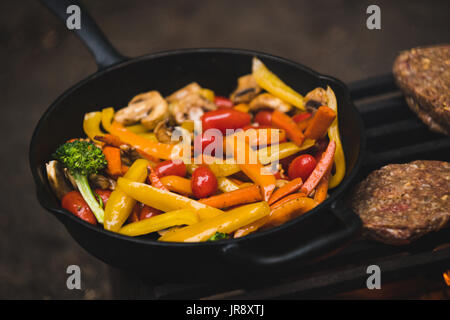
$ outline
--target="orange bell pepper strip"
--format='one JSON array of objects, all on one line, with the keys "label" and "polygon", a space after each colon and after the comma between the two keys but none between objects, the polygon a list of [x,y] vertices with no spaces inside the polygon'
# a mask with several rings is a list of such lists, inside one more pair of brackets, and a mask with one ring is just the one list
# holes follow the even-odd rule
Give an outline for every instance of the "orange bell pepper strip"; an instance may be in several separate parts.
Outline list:
[{"label": "orange bell pepper strip", "polygon": [[335,141],[330,141],[326,149],[323,153],[316,167],[305,182],[299,192],[306,193],[304,194],[309,195],[319,183],[320,181],[333,164],[334,160],[334,156],[336,148],[336,144]]},{"label": "orange bell pepper strip", "polygon": [[193,196],[193,194],[191,184],[191,180],[178,176],[172,175],[168,175],[170,176],[165,176],[160,178],[160,180],[165,187],[169,190],[186,196]]},{"label": "orange bell pepper strip", "polygon": [[140,152],[148,155],[155,158],[164,159],[172,159],[176,157],[180,157],[182,152],[182,148],[178,149],[175,145],[166,144],[152,141],[136,134],[127,129],[118,122],[114,121],[110,127],[110,133],[116,136],[122,141],[136,148]]},{"label": "orange bell pepper strip", "polygon": [[[249,136],[249,143],[251,147],[260,146],[266,146],[277,143],[281,143],[286,141],[286,133],[284,130],[276,128],[260,128],[256,127],[254,128],[249,128],[245,130]],[[249,130],[255,130],[253,132]]]},{"label": "orange bell pepper strip", "polygon": [[292,118],[285,114],[277,110],[272,113],[272,125],[278,128],[285,130],[287,137],[292,141],[298,146],[302,145],[305,139],[305,137],[303,133],[298,126],[292,119]]},{"label": "orange bell pepper strip", "polygon": [[284,197],[300,189],[303,183],[302,179],[300,178],[296,178],[291,181],[290,181],[285,185],[274,192],[267,203],[270,205],[274,203]]},{"label": "orange bell pepper strip", "polygon": [[251,203],[263,200],[262,199],[259,185],[253,185],[251,186],[224,193],[199,200],[199,202],[203,203],[212,207],[219,208],[219,209],[231,207],[237,205]]},{"label": "orange bell pepper strip", "polygon": [[320,106],[308,126],[304,134],[306,138],[318,140],[327,134],[328,129],[331,125],[336,117],[336,113],[330,108],[326,106]]},{"label": "orange bell pepper strip", "polygon": [[[239,167],[255,184],[259,185],[262,195],[264,201],[268,201],[275,188],[276,180],[275,176],[266,171],[263,175],[264,167],[260,162],[257,154],[244,139],[245,139],[245,135],[238,133],[225,139],[227,144],[227,152],[229,147],[231,147],[233,151],[233,155]],[[244,159],[242,159],[242,154],[244,154]]]},{"label": "orange bell pepper strip", "polygon": [[113,176],[117,176],[122,175],[122,164],[120,152],[120,149],[115,147],[105,146],[103,149],[103,153],[107,162],[107,170],[109,174]]}]

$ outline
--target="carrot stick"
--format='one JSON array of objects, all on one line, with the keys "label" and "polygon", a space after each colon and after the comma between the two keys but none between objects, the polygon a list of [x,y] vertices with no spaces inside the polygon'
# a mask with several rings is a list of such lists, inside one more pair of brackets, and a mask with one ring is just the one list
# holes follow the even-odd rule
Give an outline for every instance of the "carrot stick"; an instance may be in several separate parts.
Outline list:
[{"label": "carrot stick", "polygon": [[305,138],[302,132],[297,125],[292,119],[292,118],[285,114],[277,110],[272,113],[272,125],[281,129],[284,129],[288,138],[292,141],[298,146],[302,145]]},{"label": "carrot stick", "polygon": [[280,206],[285,203],[290,201],[294,199],[306,197],[306,194],[302,193],[295,193],[293,194],[287,195],[271,205],[270,208],[273,209],[274,209]]},{"label": "carrot stick", "polygon": [[245,204],[260,201],[262,200],[262,196],[258,185],[254,185],[252,186],[224,193],[200,200],[198,201],[202,203],[215,208],[225,208],[241,204]]},{"label": "carrot stick", "polygon": [[304,134],[306,138],[312,139],[316,140],[322,138],[326,134],[328,129],[336,117],[336,114],[333,109],[332,109],[327,106],[320,106],[311,121]]},{"label": "carrot stick", "polygon": [[326,149],[323,153],[316,167],[305,182],[299,192],[306,193],[304,194],[309,195],[318,184],[325,174],[330,168],[333,164],[334,160],[334,156],[336,148],[336,144],[335,141],[330,141]]},{"label": "carrot stick", "polygon": [[237,178],[228,177],[228,179],[232,181],[234,183],[238,185],[238,186],[243,184],[243,181],[236,179]]},{"label": "carrot stick", "polygon": [[115,147],[105,146],[103,150],[104,155],[107,162],[107,169],[109,174],[113,176],[117,176],[122,175],[122,165],[120,153],[120,149]]},{"label": "carrot stick", "polygon": [[169,190],[178,193],[182,194],[186,196],[192,196],[193,194],[191,184],[191,180],[178,176],[172,175],[168,175],[170,176],[165,176],[160,178],[160,180],[165,187]]},{"label": "carrot stick", "polygon": [[289,182],[285,185],[274,192],[267,203],[270,205],[274,203],[280,199],[298,190],[299,190],[303,183],[302,179],[300,178],[296,178]]},{"label": "carrot stick", "polygon": [[271,227],[278,226],[294,218],[311,210],[317,205],[316,201],[310,198],[304,196],[302,197],[297,197],[274,208],[271,208],[271,210],[268,221],[266,223],[263,227]]},{"label": "carrot stick", "polygon": [[324,175],[322,179],[320,181],[316,189],[314,196],[314,200],[319,203],[323,202],[327,197],[328,188],[330,175],[332,166],[330,166],[330,167]]},{"label": "carrot stick", "polygon": [[118,148],[122,145],[124,144],[118,137],[110,134],[106,134],[103,136],[95,136],[94,139],[98,141],[104,142],[107,145],[112,146]]},{"label": "carrot stick", "polygon": [[167,191],[169,191],[161,181],[157,175],[155,171],[151,165],[148,166],[148,167],[150,171],[149,177],[148,178],[150,182],[153,187]]}]

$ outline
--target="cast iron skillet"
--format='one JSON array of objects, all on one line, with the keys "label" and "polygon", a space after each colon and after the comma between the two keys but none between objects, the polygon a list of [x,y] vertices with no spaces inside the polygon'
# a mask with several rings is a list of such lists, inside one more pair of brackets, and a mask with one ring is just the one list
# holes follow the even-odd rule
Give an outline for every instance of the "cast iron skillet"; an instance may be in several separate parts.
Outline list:
[{"label": "cast iron skillet", "polygon": [[[63,93],[48,109],[41,118],[33,134],[29,154],[30,164],[40,204],[62,222],[75,240],[89,252],[110,265],[150,275],[152,281],[213,279],[230,277],[238,273],[247,277],[268,270],[286,270],[335,250],[352,239],[362,225],[359,218],[341,202],[342,194],[350,187],[361,164],[365,141],[363,126],[360,116],[351,101],[348,89],[342,82],[332,77],[321,75],[308,68],[294,62],[267,54],[247,50],[231,49],[185,49],[152,54],[132,59],[125,58],[114,49],[85,10],[76,0],[41,0],[65,22],[67,5],[74,4],[80,5],[82,16],[82,28],[76,32],[93,54],[100,70]],[[166,95],[193,81],[212,89],[220,95],[227,95],[234,89],[237,77],[250,72],[252,56],[257,56],[273,71],[299,92],[305,93],[319,86],[330,85],[336,94],[339,107],[339,121],[347,165],[347,174],[340,186],[334,189],[329,198],[313,210],[281,226],[237,239],[202,243],[163,243],[147,237],[135,238],[119,235],[88,224],[62,208],[50,188],[46,178],[45,165],[58,145],[73,137],[83,136],[82,121],[84,113],[110,106],[125,106],[132,96],[150,90],[157,90]]]}]

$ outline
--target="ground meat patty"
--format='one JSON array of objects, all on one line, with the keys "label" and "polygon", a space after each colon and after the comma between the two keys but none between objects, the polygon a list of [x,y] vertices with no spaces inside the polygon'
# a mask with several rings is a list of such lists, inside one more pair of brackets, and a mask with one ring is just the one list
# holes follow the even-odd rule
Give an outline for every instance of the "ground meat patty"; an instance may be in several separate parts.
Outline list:
[{"label": "ground meat patty", "polygon": [[389,244],[399,245],[406,244],[432,231],[436,231],[446,226],[450,218],[450,162],[420,160],[405,164],[389,164],[373,172],[355,188],[351,200],[352,209],[360,216],[363,222],[363,234],[373,239]]},{"label": "ground meat patty", "polygon": [[450,129],[450,45],[446,44],[444,45],[422,48],[416,48],[400,53],[396,59],[393,66],[393,73],[398,85],[408,98],[408,105],[432,130],[449,135]]}]

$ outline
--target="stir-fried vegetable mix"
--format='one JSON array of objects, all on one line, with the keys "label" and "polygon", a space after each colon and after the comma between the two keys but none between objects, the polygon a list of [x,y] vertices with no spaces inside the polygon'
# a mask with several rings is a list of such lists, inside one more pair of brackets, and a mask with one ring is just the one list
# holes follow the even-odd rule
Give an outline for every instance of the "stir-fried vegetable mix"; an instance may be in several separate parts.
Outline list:
[{"label": "stir-fried vegetable mix", "polygon": [[87,138],[72,139],[61,145],[54,153],[54,158],[46,166],[50,185],[61,202],[62,207],[90,224],[102,224],[104,229],[129,236],[143,236],[157,233],[160,241],[184,242],[215,241],[245,236],[253,232],[280,225],[314,208],[328,197],[328,189],[338,186],[345,174],[345,159],[339,134],[337,100],[331,88],[317,88],[303,96],[287,85],[255,57],[251,73],[237,79],[237,88],[227,97],[216,95],[214,91],[193,82],[164,98],[157,90],[136,95],[124,108],[106,108],[85,114],[83,128]]}]

